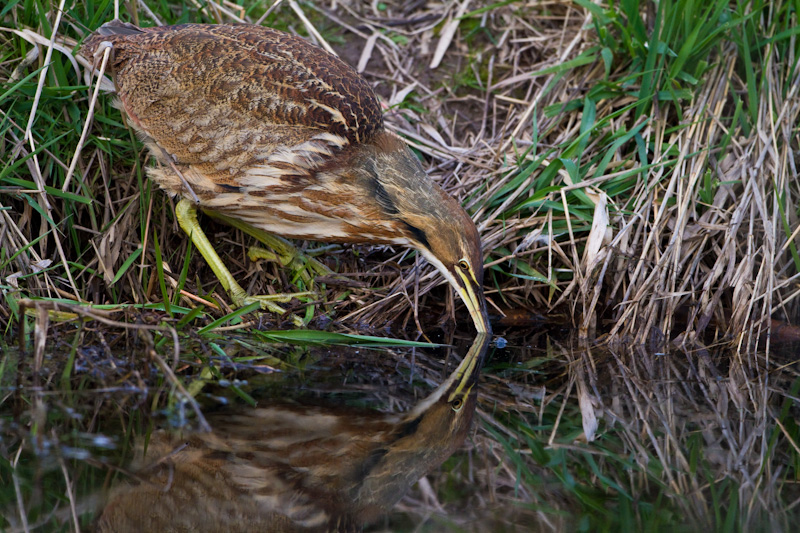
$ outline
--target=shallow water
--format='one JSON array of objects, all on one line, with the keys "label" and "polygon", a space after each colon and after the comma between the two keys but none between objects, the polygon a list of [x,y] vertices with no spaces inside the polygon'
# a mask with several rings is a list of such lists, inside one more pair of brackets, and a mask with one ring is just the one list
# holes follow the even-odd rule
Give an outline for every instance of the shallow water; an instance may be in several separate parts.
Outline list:
[{"label": "shallow water", "polygon": [[[788,531],[798,516],[799,482],[797,357],[792,353],[740,357],[703,350],[663,352],[603,350],[538,331],[506,333],[507,347],[488,346],[475,387],[468,366],[458,364],[483,352],[467,338],[449,339],[456,347],[438,349],[272,346],[239,335],[198,342],[173,365],[169,348],[134,343],[124,352],[99,345],[61,353],[58,342],[40,364],[8,347],[0,363],[2,455],[0,505],[6,530],[93,530],[100,515],[108,530],[142,530],[142,515],[160,530],[197,519],[205,530],[288,530],[300,523],[314,530],[352,530],[365,521],[367,531],[575,531],[664,529],[694,531],[701,529]],[[174,366],[177,382],[164,378],[166,369]]]}]

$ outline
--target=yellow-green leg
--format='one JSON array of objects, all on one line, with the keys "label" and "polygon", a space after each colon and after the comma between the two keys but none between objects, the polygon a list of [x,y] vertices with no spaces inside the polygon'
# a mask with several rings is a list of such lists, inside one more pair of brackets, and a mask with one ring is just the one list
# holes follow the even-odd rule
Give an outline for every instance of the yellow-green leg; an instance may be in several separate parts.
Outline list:
[{"label": "yellow-green leg", "polygon": [[[294,297],[314,294],[310,292],[290,294],[248,296],[244,290],[235,280],[217,253],[201,228],[197,219],[196,208],[190,200],[181,199],[176,206],[176,217],[181,227],[190,237],[193,243],[204,258],[230,296],[235,306],[241,307],[258,301],[263,309],[283,315],[286,311],[275,302],[287,303]],[[302,319],[292,314],[291,320],[298,326],[302,325]]]}]

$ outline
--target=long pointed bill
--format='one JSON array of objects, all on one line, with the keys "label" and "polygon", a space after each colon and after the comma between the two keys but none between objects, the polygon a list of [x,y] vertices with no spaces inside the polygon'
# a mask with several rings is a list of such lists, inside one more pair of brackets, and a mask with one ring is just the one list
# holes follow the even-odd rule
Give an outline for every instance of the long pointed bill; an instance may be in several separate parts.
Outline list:
[{"label": "long pointed bill", "polygon": [[491,329],[488,317],[488,313],[482,288],[463,272],[457,270],[456,274],[461,278],[458,291],[462,299],[465,303],[479,333],[484,333],[491,334]]},{"label": "long pointed bill", "polygon": [[434,265],[457,292],[461,298],[465,303],[479,333],[491,334],[491,330],[488,317],[488,313],[482,287],[473,276],[466,273],[457,268],[454,272],[448,270],[441,261],[428,250],[424,248],[418,248],[430,263]]}]

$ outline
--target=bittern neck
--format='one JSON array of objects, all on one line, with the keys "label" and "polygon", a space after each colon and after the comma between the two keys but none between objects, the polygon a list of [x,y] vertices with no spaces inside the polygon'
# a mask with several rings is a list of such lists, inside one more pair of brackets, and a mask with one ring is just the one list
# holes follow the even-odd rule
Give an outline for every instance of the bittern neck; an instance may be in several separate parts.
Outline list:
[{"label": "bittern neck", "polygon": [[386,233],[381,242],[408,245],[430,249],[436,246],[433,241],[452,240],[465,231],[469,232],[474,225],[459,204],[431,179],[426,174],[418,159],[398,136],[383,130],[376,135],[371,143],[352,149],[349,163],[339,168],[348,175],[342,176],[341,181],[354,183],[352,194],[359,190],[366,191],[370,198],[364,198],[365,209],[361,223],[365,234],[374,233],[376,227],[389,226],[392,231]]}]

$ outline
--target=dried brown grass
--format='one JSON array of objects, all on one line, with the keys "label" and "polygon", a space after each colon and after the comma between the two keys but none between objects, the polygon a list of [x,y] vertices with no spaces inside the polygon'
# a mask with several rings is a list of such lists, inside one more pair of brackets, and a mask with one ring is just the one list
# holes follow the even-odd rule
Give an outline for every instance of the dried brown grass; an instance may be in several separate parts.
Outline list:
[{"label": "dried brown grass", "polygon": [[[469,2],[412,4],[385,2],[379,11],[375,5],[342,3],[301,7],[291,1],[283,14],[292,18],[305,11],[314,20],[326,19],[326,34],[343,35],[348,47],[338,49],[374,83],[388,106],[387,122],[427,158],[431,176],[464,201],[480,227],[490,268],[487,291],[495,314],[508,309],[550,310],[564,307],[584,337],[607,331],[612,339],[644,342],[655,334],[689,345],[710,336],[737,346],[750,346],[769,329],[768,317],[794,318],[797,272],[792,260],[797,214],[788,211],[782,221],[775,194],[789,207],[797,194],[794,151],[797,141],[793,128],[798,112],[794,75],[775,54],[766,56],[764,90],[758,95],[758,126],[748,133],[729,121],[735,95],[748,89],[735,68],[736,55],[720,50],[698,91],[677,116],[672,107],[655,105],[650,116],[637,119],[626,95],[602,100],[596,111],[598,118],[616,113],[609,127],[645,123],[640,135],[652,150],[653,167],[643,171],[632,190],[623,197],[607,197],[602,186],[631,168],[632,143],[618,147],[603,175],[575,183],[563,168],[550,185],[558,187],[534,208],[514,208],[537,193],[533,183],[579,133],[581,110],[546,113],[547,108],[576,99],[605,78],[602,64],[595,62],[563,72],[547,71],[577,57],[597,42],[589,13],[568,2],[521,2],[489,9],[478,18],[458,19],[466,11],[484,6]],[[45,151],[25,162],[31,177],[41,191],[54,164],[71,169],[63,190],[92,190],[94,216],[81,204],[65,210],[59,199],[39,192],[39,203],[53,222],[70,218],[93,251],[77,259],[59,228],[11,196],[12,211],[3,209],[0,236],[8,255],[25,250],[4,266],[3,276],[30,272],[39,266],[60,263],[62,267],[26,279],[25,294],[67,298],[98,303],[112,301],[142,303],[158,299],[157,286],[141,286],[142,270],[155,263],[151,245],[115,289],[109,287],[118,268],[158,227],[161,250],[178,250],[172,261],[180,260],[185,240],[156,192],[137,214],[142,192],[132,168],[110,161],[100,147],[78,145],[70,161]],[[366,261],[354,261],[349,253],[330,254],[326,260],[341,271],[363,273],[368,283],[386,291],[355,290],[334,306],[342,324],[381,325],[391,322],[405,326],[419,320],[413,310],[437,307],[427,294],[443,281],[431,268],[404,259],[405,252],[366,254]],[[248,264],[239,234],[229,233],[221,246],[254,293],[292,288],[279,269]],[[565,194],[582,190],[597,204],[593,229],[571,214]],[[31,153],[22,124],[5,129],[6,161]],[[498,193],[534,159],[552,148],[552,155],[514,190]],[[711,205],[699,206],[698,192],[708,174],[720,184]],[[198,260],[189,271],[203,286],[214,282]],[[541,274],[545,281],[518,277],[520,261]],[[212,14],[221,21],[237,21],[243,13],[221,8]],[[599,136],[585,148],[583,160],[591,160],[593,150],[608,149]],[[55,34],[61,51],[74,48],[75,39]],[[83,269],[74,276],[64,265],[80,259]],[[314,22],[297,18],[296,24],[314,35]],[[20,29],[43,46],[48,36]],[[553,226],[567,222],[566,235],[553,235]],[[343,293],[334,287],[323,300],[330,303]],[[726,135],[732,139],[724,152],[714,150]],[[447,314],[453,317],[456,301],[447,297]],[[45,235],[34,247],[25,247],[40,235]],[[82,76],[88,76],[87,64],[81,60]],[[180,265],[166,262],[173,273]]]}]

